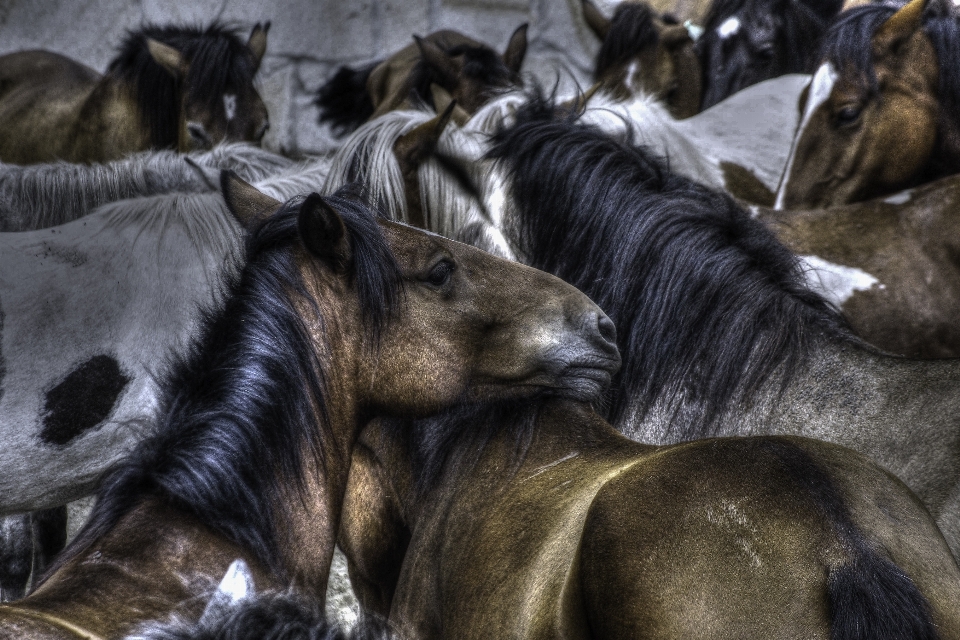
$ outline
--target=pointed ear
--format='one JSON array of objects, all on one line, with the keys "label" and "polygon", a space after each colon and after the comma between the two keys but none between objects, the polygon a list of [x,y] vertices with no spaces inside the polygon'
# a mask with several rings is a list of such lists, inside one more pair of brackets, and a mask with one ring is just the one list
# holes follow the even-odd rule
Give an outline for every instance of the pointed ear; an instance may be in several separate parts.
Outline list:
[{"label": "pointed ear", "polygon": [[430,120],[419,125],[410,131],[400,136],[394,144],[394,152],[402,168],[414,168],[420,165],[435,148],[457,105],[456,101],[451,101],[443,112]]},{"label": "pointed ear", "polygon": [[605,39],[610,27],[611,20],[605,17],[601,11],[589,0],[582,0],[582,4],[584,17],[587,24],[590,28],[601,40]]},{"label": "pointed ear", "polygon": [[302,203],[298,216],[298,227],[301,240],[310,253],[324,261],[337,273],[345,272],[352,259],[352,253],[347,229],[340,215],[317,193],[310,193]]},{"label": "pointed ear", "polygon": [[415,36],[413,37],[420,51],[422,59],[430,68],[438,74],[441,84],[456,85],[462,70],[462,61],[457,60],[432,41]]},{"label": "pointed ear", "polygon": [[220,178],[221,191],[228,208],[245,229],[250,229],[277,211],[283,203],[264,194],[237,176],[233,171],[226,170],[221,173]]},{"label": "pointed ear", "polygon": [[148,51],[154,61],[162,67],[173,76],[177,78],[183,78],[187,75],[188,69],[188,63],[177,49],[151,38],[147,38],[146,41]]},{"label": "pointed ear", "polygon": [[872,50],[874,57],[878,59],[895,51],[900,45],[920,28],[922,23],[921,19],[926,0],[911,0],[883,23],[876,31],[871,39]]},{"label": "pointed ear", "polygon": [[514,74],[519,73],[524,59],[527,47],[527,36],[528,24],[525,23],[518,27],[512,35],[505,51],[502,57],[504,63]]},{"label": "pointed ear", "polygon": [[247,45],[253,54],[256,61],[256,66],[258,70],[267,47],[267,36],[272,22],[268,21],[265,24],[257,23],[250,34]]},{"label": "pointed ear", "polygon": [[435,83],[431,83],[430,87],[435,109],[439,115],[449,109],[453,104],[451,116],[452,120],[460,127],[464,126],[471,116],[463,108],[458,105],[447,90]]}]

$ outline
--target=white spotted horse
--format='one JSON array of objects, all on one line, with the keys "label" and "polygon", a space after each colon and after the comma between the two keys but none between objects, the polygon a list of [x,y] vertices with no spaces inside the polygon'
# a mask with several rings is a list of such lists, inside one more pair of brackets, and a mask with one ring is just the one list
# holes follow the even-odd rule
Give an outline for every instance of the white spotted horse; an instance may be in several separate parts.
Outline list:
[{"label": "white spotted horse", "polygon": [[[376,218],[349,187],[325,198],[314,194],[281,204],[228,175],[224,181],[225,200],[251,230],[244,256],[231,256],[238,268],[226,277],[225,304],[205,314],[197,337],[169,369],[158,357],[155,372],[167,370],[155,428],[102,482],[91,518],[30,596],[0,607],[0,633],[30,640],[70,637],[107,638],[129,633],[140,623],[174,614],[200,616],[202,594],[209,593],[234,559],[243,559],[264,589],[292,586],[323,603],[353,444],[363,424],[377,416],[428,416],[466,399],[520,398],[543,394],[585,400],[596,398],[620,365],[612,323],[587,297],[555,277],[432,234]],[[101,369],[119,367],[106,355],[95,363]]]},{"label": "white spotted horse", "polygon": [[269,125],[266,107],[252,84],[265,51],[268,26],[255,25],[246,44],[230,29],[216,23],[203,28],[189,28],[148,26],[128,34],[104,75],[66,57],[42,50],[18,52],[0,56],[0,162],[22,164],[63,160],[70,162],[106,162],[135,151],[171,148],[181,152],[208,149],[221,141],[260,141]]}]

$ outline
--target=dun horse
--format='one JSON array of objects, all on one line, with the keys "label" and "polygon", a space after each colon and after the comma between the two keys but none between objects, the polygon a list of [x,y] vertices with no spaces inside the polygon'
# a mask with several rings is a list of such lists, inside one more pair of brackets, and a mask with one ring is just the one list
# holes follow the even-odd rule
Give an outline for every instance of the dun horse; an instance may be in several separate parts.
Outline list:
[{"label": "dun horse", "polygon": [[960,42],[960,17],[950,3],[935,2],[925,8],[925,0],[914,0],[898,11],[884,4],[859,7],[846,12],[826,37],[796,140],[776,200],[777,208],[815,208],[844,204],[884,195],[960,171],[960,67],[956,63]]},{"label": "dun horse", "polygon": [[61,55],[45,51],[24,51],[0,57],[0,162],[24,164],[62,160],[73,162],[106,162],[135,151],[171,148],[181,152],[209,148],[222,141],[260,141],[269,125],[266,109],[252,82],[266,49],[268,24],[255,26],[246,45],[230,30],[216,23],[204,29],[149,26],[129,34],[104,75]]},{"label": "dun horse", "polygon": [[518,114],[519,124],[499,135],[493,152],[505,171],[489,179],[502,190],[504,231],[521,258],[578,286],[607,310],[617,324],[624,366],[614,387],[607,415],[618,430],[642,442],[667,443],[716,435],[774,433],[822,438],[864,453],[902,479],[925,503],[956,553],[960,547],[960,361],[911,361],[885,355],[854,336],[836,310],[806,286],[799,261],[761,224],[729,198],[665,171],[638,148],[612,140],[594,129],[568,121],[555,121],[552,107],[534,104]]},{"label": "dun horse", "polygon": [[435,108],[431,86],[435,84],[443,88],[471,115],[498,92],[518,86],[520,82],[519,74],[527,47],[527,25],[523,24],[514,32],[503,54],[498,54],[487,46],[455,31],[445,30],[433,33],[423,38],[415,37],[415,42],[382,61],[375,62],[359,70],[344,67],[318,90],[315,103],[320,110],[319,123],[329,122],[334,130],[342,134],[352,132],[362,124],[393,110],[416,108],[424,105]]},{"label": "dun horse", "polygon": [[389,618],[403,637],[437,640],[444,638],[644,638],[649,640],[771,638],[960,638],[960,570],[931,517],[902,483],[854,451],[817,441],[782,437],[725,438],[661,447],[631,443],[584,404],[554,401],[535,406],[484,408],[412,424],[373,424],[363,433],[354,454],[339,541],[349,560],[351,580],[363,605]]},{"label": "dun horse", "polygon": [[230,284],[226,305],[206,317],[198,340],[167,377],[157,430],[103,482],[91,519],[37,590],[14,605],[0,606],[0,632],[27,639],[60,638],[65,632],[103,638],[125,633],[141,622],[166,616],[184,601],[189,615],[234,559],[243,559],[266,589],[292,585],[323,602],[353,443],[365,422],[379,415],[427,416],[465,399],[522,398],[541,393],[584,399],[595,397],[620,365],[611,321],[581,293],[553,277],[457,243],[398,224],[379,220],[347,189],[325,199],[315,194],[281,204],[228,177],[223,185],[227,201],[253,231],[247,244],[245,268]]}]

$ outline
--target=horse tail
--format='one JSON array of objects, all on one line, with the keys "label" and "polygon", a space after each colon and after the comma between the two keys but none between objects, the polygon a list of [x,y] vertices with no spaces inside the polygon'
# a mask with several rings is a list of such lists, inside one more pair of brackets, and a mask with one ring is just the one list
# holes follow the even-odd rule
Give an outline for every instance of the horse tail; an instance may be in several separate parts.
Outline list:
[{"label": "horse tail", "polygon": [[939,637],[931,617],[929,603],[911,579],[896,565],[864,544],[849,559],[830,571],[828,579],[828,600],[832,618],[831,640],[865,640],[870,639],[935,640]]},{"label": "horse tail", "polygon": [[338,135],[344,135],[353,132],[374,114],[374,106],[367,88],[367,81],[372,71],[381,61],[376,61],[357,70],[342,66],[335,75],[318,89],[314,103],[320,110],[318,123],[329,123],[333,131]]}]

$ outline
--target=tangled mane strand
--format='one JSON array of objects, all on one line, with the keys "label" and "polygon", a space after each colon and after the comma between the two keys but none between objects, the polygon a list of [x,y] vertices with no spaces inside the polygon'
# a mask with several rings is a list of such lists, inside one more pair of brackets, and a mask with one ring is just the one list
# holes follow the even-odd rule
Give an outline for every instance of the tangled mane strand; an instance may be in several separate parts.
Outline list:
[{"label": "tangled mane strand", "polygon": [[[253,52],[237,35],[237,30],[219,23],[214,23],[206,27],[186,27],[147,25],[126,35],[108,69],[108,75],[133,87],[139,112],[149,128],[152,147],[159,149],[175,147],[178,139],[181,107],[179,97],[181,88],[212,111],[221,108],[219,102],[223,93],[252,84],[257,65]],[[189,64],[188,76],[180,82],[153,60],[147,48],[148,37],[177,49]]]},{"label": "tangled mane strand", "polygon": [[654,13],[651,7],[645,3],[625,2],[618,5],[611,20],[609,29],[596,57],[594,71],[594,81],[598,80],[608,70],[616,65],[625,64],[648,48],[655,48],[659,42],[659,33],[654,22]]},{"label": "tangled mane strand", "polygon": [[674,418],[681,409],[693,407],[700,419],[698,436],[716,433],[720,416],[733,404],[750,402],[756,391],[772,380],[786,384],[802,362],[814,337],[827,334],[852,338],[838,312],[805,285],[798,260],[758,221],[754,220],[728,196],[668,172],[642,148],[608,138],[600,130],[578,123],[575,116],[554,120],[554,106],[536,98],[517,114],[517,125],[496,135],[491,153],[507,171],[516,210],[508,214],[506,234],[531,266],[551,272],[582,290],[611,316],[618,328],[618,343],[624,364],[614,386],[609,420],[617,427],[636,410],[640,419],[657,405]]},{"label": "tangled mane strand", "polygon": [[[122,516],[148,497],[156,497],[185,511],[254,554],[260,561],[283,576],[275,526],[288,516],[282,487],[306,490],[301,474],[304,451],[322,463],[323,444],[332,436],[327,415],[325,365],[313,348],[313,339],[297,307],[297,300],[310,300],[292,250],[298,241],[297,221],[302,198],[294,198],[252,232],[246,246],[246,266],[229,286],[227,301],[220,313],[206,312],[199,336],[187,353],[174,362],[164,384],[156,433],[140,443],[123,464],[104,479],[90,521],[47,575],[107,533]],[[371,210],[361,201],[356,187],[346,187],[324,200],[340,213],[350,235],[354,259],[353,280],[365,326],[373,345],[402,300],[401,273]],[[322,324],[321,310],[314,300],[314,309]]]}]

